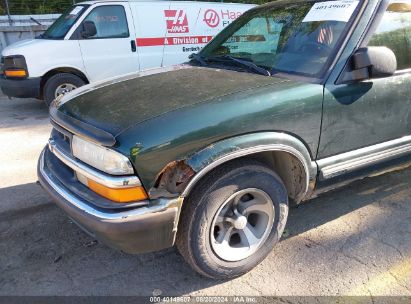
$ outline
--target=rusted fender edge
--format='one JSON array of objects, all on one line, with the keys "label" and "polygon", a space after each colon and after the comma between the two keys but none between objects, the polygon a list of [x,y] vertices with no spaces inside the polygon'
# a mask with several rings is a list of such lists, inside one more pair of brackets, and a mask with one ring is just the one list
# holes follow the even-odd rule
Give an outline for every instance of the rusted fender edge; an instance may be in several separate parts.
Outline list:
[{"label": "rusted fender edge", "polygon": [[305,145],[297,138],[286,133],[276,132],[261,132],[238,136],[221,141],[209,146],[186,159],[185,163],[196,173],[189,182],[181,194],[182,197],[186,197],[198,181],[210,171],[216,167],[226,162],[243,156],[250,155],[261,152],[272,151],[278,151],[287,152],[298,158],[303,165],[305,170],[305,191],[304,196],[310,195],[315,185],[317,173],[317,164],[312,160],[309,152]]}]

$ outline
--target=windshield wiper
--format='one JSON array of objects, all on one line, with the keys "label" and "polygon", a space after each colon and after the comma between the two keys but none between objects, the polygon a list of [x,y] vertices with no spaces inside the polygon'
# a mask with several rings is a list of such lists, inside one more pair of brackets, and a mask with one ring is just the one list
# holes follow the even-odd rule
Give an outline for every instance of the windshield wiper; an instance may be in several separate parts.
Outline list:
[{"label": "windshield wiper", "polygon": [[242,66],[247,68],[247,69],[256,73],[259,74],[266,76],[271,76],[271,75],[270,71],[263,68],[257,65],[253,62],[246,59],[244,59],[228,55],[222,55],[220,56],[207,57],[203,60],[210,61],[231,61],[236,63]]},{"label": "windshield wiper", "polygon": [[271,75],[270,71],[263,68],[248,60],[235,57],[229,55],[213,56],[209,57],[203,56],[197,53],[194,53],[189,56],[189,59],[197,61],[200,65],[205,66],[209,65],[208,64],[207,62],[225,62],[230,61],[238,64],[258,74],[260,74],[266,76],[271,76]]}]

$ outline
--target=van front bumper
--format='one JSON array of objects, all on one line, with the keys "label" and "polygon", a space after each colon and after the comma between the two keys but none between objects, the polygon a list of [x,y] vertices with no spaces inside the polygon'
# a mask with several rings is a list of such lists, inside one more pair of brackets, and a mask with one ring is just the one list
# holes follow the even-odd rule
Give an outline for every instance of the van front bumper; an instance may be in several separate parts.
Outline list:
[{"label": "van front bumper", "polygon": [[6,96],[20,98],[40,98],[40,87],[41,79],[40,77],[36,78],[18,79],[8,79],[3,76],[0,76],[0,86],[2,91]]},{"label": "van front bumper", "polygon": [[42,152],[38,164],[38,174],[39,180],[42,186],[52,197],[57,205],[66,212],[69,217],[80,227],[96,239],[109,246],[123,251],[129,253],[141,253],[160,250],[174,245],[180,211],[182,202],[182,198],[151,200],[147,206],[125,209],[104,209],[97,207],[69,190],[47,165],[46,158],[52,156],[47,146]]}]

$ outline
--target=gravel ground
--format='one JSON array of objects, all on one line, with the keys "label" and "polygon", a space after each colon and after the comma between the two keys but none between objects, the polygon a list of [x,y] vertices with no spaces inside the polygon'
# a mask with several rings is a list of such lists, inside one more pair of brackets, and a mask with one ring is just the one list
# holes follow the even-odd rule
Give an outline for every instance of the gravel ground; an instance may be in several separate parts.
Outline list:
[{"label": "gravel ground", "polygon": [[291,210],[284,238],[264,262],[251,272],[237,279],[228,281],[214,281],[200,277],[189,268],[174,248],[159,252],[132,256],[109,248],[93,240],[68,219],[62,211],[53,204],[51,200],[36,182],[36,165],[39,154],[47,140],[51,129],[46,108],[41,102],[33,100],[10,100],[0,97],[0,295],[231,295],[267,295],[275,296],[298,295],[362,295],[366,296],[391,295],[411,295],[411,169],[406,170],[360,181],[322,196]]}]

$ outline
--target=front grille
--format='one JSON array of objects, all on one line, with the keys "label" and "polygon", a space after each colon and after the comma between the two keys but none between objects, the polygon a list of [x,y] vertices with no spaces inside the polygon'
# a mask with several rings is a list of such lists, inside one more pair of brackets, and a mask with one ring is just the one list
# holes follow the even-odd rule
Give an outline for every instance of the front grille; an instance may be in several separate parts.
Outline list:
[{"label": "front grille", "polygon": [[61,149],[67,154],[72,155],[71,148],[71,140],[73,135],[67,131],[62,129],[55,126],[52,131],[51,135],[51,139],[53,139],[57,146]]},{"label": "front grille", "polygon": [[[72,156],[71,147],[71,142],[72,134],[56,125],[53,124],[54,127],[51,133],[51,140],[53,140],[55,145],[61,150],[68,155]],[[69,167],[65,164],[59,160],[56,161],[60,164],[58,165],[65,170],[70,173],[72,179],[77,180],[77,178],[75,172]]]}]

